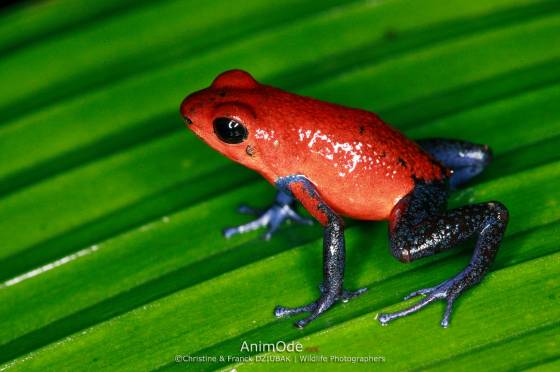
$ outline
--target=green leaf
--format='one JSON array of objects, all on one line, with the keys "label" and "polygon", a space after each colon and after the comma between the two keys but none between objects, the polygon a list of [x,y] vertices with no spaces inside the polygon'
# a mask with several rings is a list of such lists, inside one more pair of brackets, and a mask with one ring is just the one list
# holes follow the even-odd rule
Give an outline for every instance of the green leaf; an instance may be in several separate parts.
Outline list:
[{"label": "green leaf", "polygon": [[[415,369],[557,369],[560,356],[558,298],[560,194],[556,183],[560,176],[560,48],[560,4],[556,1],[510,0],[441,1],[437,0],[233,2],[229,1],[94,2],[60,0],[25,4],[0,12],[0,83],[0,136],[0,369],[166,369],[297,369],[304,366],[331,370],[351,364],[327,363],[302,365],[300,355],[384,356],[376,366],[394,370]],[[292,327],[293,320],[276,320],[271,312],[276,304],[297,305],[314,300],[321,277],[322,232],[319,226],[284,226],[271,242],[260,241],[258,232],[224,240],[220,229],[248,220],[234,211],[240,203],[267,206],[275,192],[260,176],[222,157],[185,130],[177,112],[184,95],[208,85],[218,72],[235,67],[248,69],[257,79],[295,92],[374,111],[413,138],[434,136],[464,139],[491,145],[496,159],[482,176],[452,196],[451,207],[491,199],[503,201],[510,211],[510,223],[500,253],[487,279],[459,299],[449,330],[438,326],[444,305],[437,305],[383,328],[375,319],[376,313],[405,307],[401,297],[417,288],[437,284],[463,268],[472,253],[472,245],[405,265],[393,259],[387,249],[386,223],[348,222],[346,282],[349,288],[368,286],[368,293],[355,300],[334,307],[302,331]],[[292,363],[238,363],[227,356],[247,356],[239,351],[242,342],[276,342],[300,341],[308,350],[302,354],[260,354],[291,356]],[[214,363],[175,363],[175,355],[225,356],[226,361]]]}]

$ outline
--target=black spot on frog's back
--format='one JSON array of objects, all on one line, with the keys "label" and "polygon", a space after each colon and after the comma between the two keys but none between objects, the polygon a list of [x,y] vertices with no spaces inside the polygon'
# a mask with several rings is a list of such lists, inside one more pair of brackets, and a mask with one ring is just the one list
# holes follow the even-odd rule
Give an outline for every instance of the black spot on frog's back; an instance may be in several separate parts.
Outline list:
[{"label": "black spot on frog's back", "polygon": [[397,161],[398,161],[399,164],[405,168],[408,168],[408,165],[406,161],[400,157],[399,157]]}]

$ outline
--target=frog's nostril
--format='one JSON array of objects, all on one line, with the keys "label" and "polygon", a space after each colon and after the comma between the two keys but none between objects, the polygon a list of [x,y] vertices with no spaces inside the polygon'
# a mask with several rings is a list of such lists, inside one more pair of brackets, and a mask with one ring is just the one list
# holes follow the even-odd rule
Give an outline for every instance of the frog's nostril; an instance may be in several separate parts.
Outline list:
[{"label": "frog's nostril", "polygon": [[183,119],[185,123],[187,126],[192,124],[192,120],[186,116],[183,116]]}]

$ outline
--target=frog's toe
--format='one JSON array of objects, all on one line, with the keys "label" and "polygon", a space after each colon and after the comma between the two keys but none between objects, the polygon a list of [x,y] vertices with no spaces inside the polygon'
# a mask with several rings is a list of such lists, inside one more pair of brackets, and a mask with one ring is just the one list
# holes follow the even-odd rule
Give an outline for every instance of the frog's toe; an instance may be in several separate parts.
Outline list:
[{"label": "frog's toe", "polygon": [[265,211],[264,209],[258,208],[254,208],[244,204],[238,207],[237,211],[242,214],[258,216],[262,215]]},{"label": "frog's toe", "polygon": [[304,306],[289,308],[291,307],[284,307],[279,305],[275,307],[274,311],[274,315],[278,318],[282,318],[291,316],[302,313],[303,312],[310,312],[315,310],[316,306],[316,301],[312,303]]},{"label": "frog's toe", "polygon": [[447,302],[446,310],[444,314],[443,318],[440,324],[441,324],[442,327],[447,328],[449,325],[449,321],[451,314],[454,300],[452,299],[448,299],[448,304]]},{"label": "frog's toe", "polygon": [[269,240],[271,239],[273,234],[277,231],[280,226],[281,222],[277,222],[273,224],[271,223],[268,228],[266,232],[262,235],[262,239],[265,240]]},{"label": "frog's toe", "polygon": [[352,299],[357,297],[367,292],[368,288],[363,287],[355,291],[350,291],[344,290],[342,294],[339,298],[343,303],[345,303]]},{"label": "frog's toe", "polygon": [[224,237],[229,238],[235,235],[245,233],[256,230],[262,227],[267,226],[268,222],[264,215],[248,223],[237,226],[224,229],[223,232]]},{"label": "frog's toe", "polygon": [[270,240],[272,236],[279,228],[284,221],[288,218],[286,213],[287,212],[283,211],[284,207],[280,208],[277,207],[273,207],[263,214],[267,216],[267,231],[263,234],[262,238],[265,240]]},{"label": "frog's toe", "polygon": [[421,295],[425,295],[430,293],[436,288],[434,287],[428,287],[430,288],[425,288],[418,290],[414,291],[408,295],[404,297],[404,299],[405,301],[418,296]]},{"label": "frog's toe", "polygon": [[447,328],[449,324],[450,317],[452,312],[453,304],[456,298],[465,290],[465,286],[462,285],[462,277],[457,277],[446,281],[435,287],[421,289],[410,294],[404,299],[409,299],[421,295],[427,295],[423,299],[410,307],[404,310],[392,313],[379,314],[378,321],[383,325],[385,325],[392,320],[406,316],[416,312],[420,310],[429,304],[437,300],[444,299],[447,301],[447,305],[441,324],[442,327]]},{"label": "frog's toe", "polygon": [[436,300],[436,297],[428,296],[412,306],[404,310],[392,313],[385,313],[379,314],[378,318],[377,318],[381,325],[387,325],[391,321],[395,319],[403,317],[418,311],[423,308],[430,303]]}]

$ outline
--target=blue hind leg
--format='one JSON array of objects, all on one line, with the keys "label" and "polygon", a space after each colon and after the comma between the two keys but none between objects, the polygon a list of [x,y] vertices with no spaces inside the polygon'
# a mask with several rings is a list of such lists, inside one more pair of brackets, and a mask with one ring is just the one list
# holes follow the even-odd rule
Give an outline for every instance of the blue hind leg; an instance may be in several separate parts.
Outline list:
[{"label": "blue hind leg", "polygon": [[424,139],[417,142],[422,148],[443,165],[453,171],[453,173],[450,178],[450,186],[454,189],[461,186],[480,173],[485,169],[492,159],[492,153],[490,149],[487,145],[482,145],[460,140],[440,139]]}]

